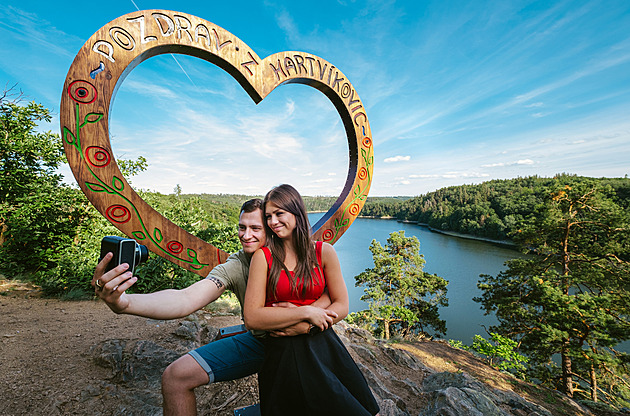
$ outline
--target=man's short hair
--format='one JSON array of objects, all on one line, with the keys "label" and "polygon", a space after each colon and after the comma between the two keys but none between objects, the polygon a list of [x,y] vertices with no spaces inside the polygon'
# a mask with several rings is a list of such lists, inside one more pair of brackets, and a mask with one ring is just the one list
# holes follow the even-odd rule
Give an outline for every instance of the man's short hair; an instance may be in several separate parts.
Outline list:
[{"label": "man's short hair", "polygon": [[241,206],[240,214],[253,212],[258,209],[262,210],[263,206],[263,202],[262,199],[257,198],[253,198],[243,203],[242,208]]}]

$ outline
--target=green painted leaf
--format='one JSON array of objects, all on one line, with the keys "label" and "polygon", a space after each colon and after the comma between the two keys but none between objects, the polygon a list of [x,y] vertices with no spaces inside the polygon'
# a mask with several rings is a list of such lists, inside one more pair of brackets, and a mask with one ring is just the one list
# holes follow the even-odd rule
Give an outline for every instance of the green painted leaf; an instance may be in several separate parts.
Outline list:
[{"label": "green painted leaf", "polygon": [[119,191],[122,191],[124,188],[124,182],[119,178],[115,176],[114,176],[112,180],[112,183],[113,187]]},{"label": "green painted leaf", "polygon": [[[85,115],[83,123],[78,127],[81,128],[85,126],[86,124],[91,123],[95,123],[99,121],[103,116],[103,114],[97,113],[89,113]],[[92,117],[92,119],[89,118]]]},{"label": "green painted leaf", "polygon": [[89,182],[85,182],[85,184],[91,191],[99,193],[100,192],[106,192],[110,194],[114,194],[111,190],[104,186],[103,185]]},{"label": "green painted leaf", "polygon": [[[63,137],[65,141],[69,144],[76,145],[76,137],[68,128],[64,126],[63,129]],[[72,140],[71,141],[67,139],[67,138],[69,134],[72,138]]]},{"label": "green painted leaf", "polygon": [[155,228],[154,231],[154,239],[159,243],[161,243],[163,239],[163,236],[161,230],[157,228]]}]

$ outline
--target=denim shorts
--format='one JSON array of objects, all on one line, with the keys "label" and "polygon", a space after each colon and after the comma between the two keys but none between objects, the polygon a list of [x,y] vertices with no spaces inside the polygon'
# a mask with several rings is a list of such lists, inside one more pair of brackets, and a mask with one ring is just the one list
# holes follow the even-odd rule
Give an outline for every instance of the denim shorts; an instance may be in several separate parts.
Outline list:
[{"label": "denim shorts", "polygon": [[215,382],[233,380],[251,375],[258,372],[264,357],[264,345],[248,331],[237,335],[215,341],[189,352],[189,353],[207,373],[209,377],[209,384]]}]

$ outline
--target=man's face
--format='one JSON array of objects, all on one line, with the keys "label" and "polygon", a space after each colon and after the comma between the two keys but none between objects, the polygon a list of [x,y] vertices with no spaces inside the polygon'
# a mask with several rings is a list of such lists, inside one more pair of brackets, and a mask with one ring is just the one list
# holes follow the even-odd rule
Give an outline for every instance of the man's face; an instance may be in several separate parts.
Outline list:
[{"label": "man's face", "polygon": [[266,235],[263,223],[263,219],[262,210],[256,209],[255,211],[247,213],[248,212],[242,212],[240,216],[238,236],[245,253],[252,254],[257,250],[265,245],[266,241]]}]

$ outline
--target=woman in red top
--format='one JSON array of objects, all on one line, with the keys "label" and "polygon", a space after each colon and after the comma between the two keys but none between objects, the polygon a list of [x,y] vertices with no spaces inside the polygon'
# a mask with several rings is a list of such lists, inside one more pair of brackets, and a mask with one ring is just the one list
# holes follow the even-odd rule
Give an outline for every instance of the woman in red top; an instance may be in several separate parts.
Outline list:
[{"label": "woman in red top", "polygon": [[[348,314],[348,295],[336,252],[330,244],[312,241],[310,226],[302,198],[294,188],[285,184],[272,189],[265,197],[263,207],[268,246],[256,252],[252,258],[244,306],[245,323],[248,328],[269,331],[304,321],[312,323],[309,334],[287,337],[264,337],[265,357],[259,375],[259,387],[262,415],[374,415],[378,413],[378,406],[363,376],[331,326]],[[328,291],[331,303],[327,310],[309,305],[320,297],[324,290]],[[275,308],[270,305],[275,302],[290,302],[299,307],[291,308]]]}]

